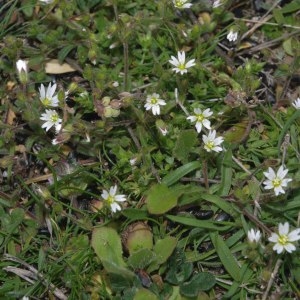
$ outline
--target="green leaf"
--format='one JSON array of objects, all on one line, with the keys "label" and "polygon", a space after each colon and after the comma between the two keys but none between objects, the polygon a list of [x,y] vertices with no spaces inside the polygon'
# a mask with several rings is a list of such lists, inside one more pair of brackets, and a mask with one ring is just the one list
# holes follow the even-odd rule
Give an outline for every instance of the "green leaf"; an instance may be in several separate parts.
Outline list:
[{"label": "green leaf", "polygon": [[221,236],[216,233],[211,233],[210,236],[211,240],[218,255],[224,267],[230,275],[235,281],[240,282],[241,280],[241,272],[236,260],[229,249],[226,244],[223,240]]},{"label": "green leaf", "polygon": [[182,263],[179,265],[173,267],[175,268],[171,268],[166,275],[166,281],[174,285],[178,285],[178,284],[182,283],[190,277],[193,271],[193,264],[189,262],[184,262],[186,263]]},{"label": "green leaf", "polygon": [[232,205],[220,197],[216,195],[206,194],[201,194],[201,198],[209,202],[214,204],[224,211],[225,212],[230,215],[233,211]]},{"label": "green leaf", "polygon": [[191,152],[197,141],[197,132],[194,130],[185,130],[181,131],[175,145],[173,152],[174,157],[178,159],[179,161],[186,162],[188,158],[189,153]]},{"label": "green leaf", "polygon": [[91,244],[98,257],[99,257],[102,263],[106,262],[110,262],[116,266],[122,267],[126,266],[122,256],[122,247],[121,240],[117,232],[113,228],[107,227],[101,227],[99,228],[95,228],[92,233],[92,237]]},{"label": "green leaf", "polygon": [[148,215],[147,211],[144,211],[140,209],[130,208],[128,208],[124,210],[123,209],[122,213],[125,217],[131,220],[143,220],[147,218],[148,216]]},{"label": "green leaf", "polygon": [[62,48],[58,53],[58,59],[60,63],[62,63],[70,52],[71,51],[77,46],[73,44],[72,45],[68,45]]},{"label": "green leaf", "polygon": [[155,259],[151,264],[148,269],[149,274],[150,273],[155,270],[159,268],[160,265],[167,261],[168,258],[170,257],[174,250],[177,244],[177,239],[174,237],[169,236],[165,238],[157,241],[155,245],[153,250],[155,254],[156,254]]},{"label": "green leaf", "polygon": [[185,283],[180,286],[180,291],[182,295],[189,297],[196,297],[200,291],[206,291],[211,289],[216,283],[215,277],[210,273],[206,272],[202,272],[197,274],[192,277],[191,281]]},{"label": "green leaf", "polygon": [[275,19],[278,24],[278,25],[286,23],[285,19],[281,10],[283,9],[274,9],[273,11],[273,15]]},{"label": "green leaf", "polygon": [[148,194],[147,199],[147,208],[150,214],[162,214],[168,211],[177,205],[178,194],[176,192],[172,191],[164,184],[158,184],[153,186],[152,186]]},{"label": "green leaf", "polygon": [[130,267],[135,270],[136,269],[146,269],[147,266],[154,260],[155,256],[155,254],[150,250],[146,248],[145,248],[134,252],[130,255],[127,262]]},{"label": "green leaf", "polygon": [[207,220],[200,220],[190,217],[176,216],[170,215],[166,215],[167,218],[174,222],[194,227],[198,227],[200,228],[213,230],[220,231],[225,231],[231,228],[233,226],[223,226],[215,222],[214,222]]},{"label": "green leaf", "polygon": [[221,169],[221,184],[218,195],[219,194],[221,196],[227,196],[229,193],[231,188],[232,178],[232,152],[231,150],[227,150],[224,156]]},{"label": "green leaf", "polygon": [[193,171],[197,169],[200,169],[202,165],[200,161],[195,161],[186,164],[178,168],[174,171],[171,172],[162,179],[162,183],[167,184],[165,185],[169,186],[175,183],[181,179],[184,176]]},{"label": "green leaf", "polygon": [[283,13],[287,13],[296,12],[300,10],[300,0],[293,0],[292,2],[287,4],[283,7],[281,8],[282,12]]},{"label": "green leaf", "polygon": [[148,290],[143,288],[141,289],[139,289],[135,295],[133,299],[136,300],[157,300],[158,298],[157,296]]},{"label": "green leaf", "polygon": [[285,40],[282,45],[286,53],[291,56],[294,56],[295,52],[293,48],[292,42],[293,40],[294,39],[290,38],[286,40]]}]

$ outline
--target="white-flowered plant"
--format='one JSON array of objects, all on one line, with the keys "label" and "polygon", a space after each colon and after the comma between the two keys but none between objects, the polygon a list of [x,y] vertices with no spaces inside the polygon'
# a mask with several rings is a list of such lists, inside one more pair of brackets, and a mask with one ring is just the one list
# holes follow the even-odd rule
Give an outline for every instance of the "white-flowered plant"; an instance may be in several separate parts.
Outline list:
[{"label": "white-flowered plant", "polygon": [[248,241],[251,243],[258,243],[260,241],[261,237],[261,232],[259,230],[251,229],[250,229],[247,234]]},{"label": "white-flowered plant", "polygon": [[227,39],[231,42],[235,42],[237,40],[238,36],[238,32],[233,29],[230,29],[230,30],[227,35]]},{"label": "white-flowered plant", "polygon": [[207,135],[203,135],[202,139],[204,143],[204,149],[208,152],[214,151],[216,152],[220,152],[222,151],[222,147],[220,147],[224,140],[223,137],[216,137],[216,132],[214,129],[213,131],[209,131],[209,134]]},{"label": "white-flowered plant", "polygon": [[173,3],[176,8],[183,9],[189,8],[193,5],[187,0],[173,0]]},{"label": "white-flowered plant", "polygon": [[50,4],[54,2],[54,0],[39,0],[41,3],[46,4]]},{"label": "white-flowered plant", "polygon": [[289,231],[289,224],[290,223],[286,222],[284,224],[280,223],[278,229],[278,233],[272,233],[268,240],[273,243],[275,243],[274,247],[273,245],[273,250],[277,252],[279,254],[283,252],[284,250],[290,253],[296,250],[294,243],[300,239],[300,228],[298,228],[290,232]]},{"label": "white-flowered plant", "polygon": [[19,74],[22,72],[23,72],[27,73],[28,71],[28,66],[26,61],[19,59],[16,63],[16,67]]},{"label": "white-flowered plant", "polygon": [[213,3],[212,7],[215,8],[216,8],[222,5],[222,2],[219,0],[214,0]]},{"label": "white-flowered plant", "polygon": [[186,61],[185,52],[183,51],[178,51],[178,58],[171,56],[171,58],[169,61],[169,63],[176,67],[175,68],[171,69],[177,73],[179,73],[182,75],[186,73],[187,73],[188,70],[187,69],[192,67],[196,65],[195,63],[195,59],[192,59],[187,62]]},{"label": "white-flowered plant", "polygon": [[270,167],[269,167],[267,172],[264,172],[264,174],[267,179],[262,183],[266,186],[264,188],[268,190],[270,189],[274,189],[275,195],[277,196],[280,194],[284,194],[285,192],[283,188],[287,186],[290,181],[292,181],[293,180],[289,178],[285,178],[288,172],[288,169],[284,169],[284,168],[285,167],[281,166],[280,167],[277,172],[277,173]]},{"label": "white-flowered plant", "polygon": [[208,119],[209,117],[213,115],[213,113],[209,108],[202,111],[203,110],[199,108],[195,108],[194,111],[194,115],[187,117],[187,120],[190,120],[193,124],[195,121],[195,126],[198,133],[200,133],[202,129],[202,126],[206,127],[207,129],[211,129],[210,122]]},{"label": "white-flowered plant", "polygon": [[26,61],[20,59],[16,62],[16,66],[20,82],[23,84],[26,84],[28,80],[28,66]]},{"label": "white-flowered plant", "polygon": [[162,99],[160,99],[160,95],[156,93],[152,93],[154,94],[148,95],[147,94],[146,103],[144,106],[146,110],[152,110],[153,115],[159,115],[160,113],[160,106],[162,106],[166,105],[166,102]]},{"label": "white-flowered plant", "polygon": [[126,196],[124,195],[118,195],[116,194],[117,190],[117,185],[110,187],[109,193],[107,190],[103,190],[101,197],[103,198],[107,205],[109,205],[112,212],[115,213],[116,211],[120,211],[122,208],[118,202],[122,202],[126,201]]},{"label": "white-flowered plant", "polygon": [[40,100],[44,106],[49,107],[57,107],[59,104],[58,96],[56,95],[54,95],[56,90],[57,86],[56,84],[51,85],[51,81],[46,89],[42,83],[39,89],[40,96]]},{"label": "white-flowered plant", "polygon": [[62,124],[62,120],[59,116],[57,112],[55,110],[47,109],[46,109],[45,113],[42,114],[40,118],[42,120],[46,122],[42,125],[42,127],[43,129],[44,127],[47,132],[51,127],[55,126],[55,129],[57,133],[61,128]]},{"label": "white-flowered plant", "polygon": [[298,97],[292,104],[296,109],[300,109],[300,98]]}]

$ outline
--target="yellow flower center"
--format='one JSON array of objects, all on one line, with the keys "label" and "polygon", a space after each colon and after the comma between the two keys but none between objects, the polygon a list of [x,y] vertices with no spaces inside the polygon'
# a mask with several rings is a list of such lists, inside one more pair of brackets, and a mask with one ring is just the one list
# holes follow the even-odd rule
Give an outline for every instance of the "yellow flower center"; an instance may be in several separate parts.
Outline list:
[{"label": "yellow flower center", "polygon": [[281,186],[282,182],[282,180],[278,178],[276,178],[272,180],[272,185],[273,183],[274,188],[279,187]]},{"label": "yellow flower center", "polygon": [[48,98],[46,97],[41,100],[41,101],[44,106],[50,106],[51,102],[52,101]]},{"label": "yellow flower center", "polygon": [[279,235],[278,242],[280,244],[283,246],[287,244],[289,241],[287,236],[285,235]]},{"label": "yellow flower center", "polygon": [[50,120],[51,118],[51,122],[55,123],[59,120],[59,116],[57,114],[53,114],[52,116],[51,114]]},{"label": "yellow flower center", "polygon": [[175,6],[178,7],[182,7],[184,5],[185,1],[181,0],[176,0],[175,2]]},{"label": "yellow flower center", "polygon": [[181,63],[177,66],[178,69],[183,71],[183,70],[187,69],[186,68],[185,64]]},{"label": "yellow flower center", "polygon": [[154,105],[158,103],[158,99],[154,97],[152,99],[151,97],[150,103]]},{"label": "yellow flower center", "polygon": [[110,194],[106,200],[107,201],[109,205],[115,202],[115,198],[112,196]]},{"label": "yellow flower center", "polygon": [[211,150],[215,147],[215,143],[213,141],[209,141],[206,143],[206,147],[210,149]]},{"label": "yellow flower center", "polygon": [[203,121],[205,118],[203,114],[198,114],[197,116],[196,114],[197,120],[197,122],[203,122]]}]

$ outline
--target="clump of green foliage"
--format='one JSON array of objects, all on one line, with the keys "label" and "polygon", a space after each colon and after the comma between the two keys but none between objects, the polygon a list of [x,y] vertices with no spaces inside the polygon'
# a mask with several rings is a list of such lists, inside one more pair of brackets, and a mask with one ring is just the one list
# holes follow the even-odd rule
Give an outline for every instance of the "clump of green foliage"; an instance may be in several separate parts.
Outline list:
[{"label": "clump of green foliage", "polygon": [[[233,1],[199,1],[184,9],[178,8],[180,1],[66,0],[59,1],[11,0],[0,7],[1,60],[0,107],[0,249],[3,259],[0,263],[0,296],[6,299],[17,299],[27,296],[32,299],[267,299],[277,296],[284,300],[299,297],[300,271],[298,241],[300,196],[299,147],[299,105],[296,100],[299,95],[299,0],[288,1],[280,9],[279,5],[254,7]],[[186,66],[172,63],[184,53]],[[288,222],[293,238],[280,228]],[[227,37],[230,31],[237,32],[237,38],[230,42]],[[262,17],[259,27],[253,18],[258,13]],[[43,102],[42,85],[47,93]]]}]

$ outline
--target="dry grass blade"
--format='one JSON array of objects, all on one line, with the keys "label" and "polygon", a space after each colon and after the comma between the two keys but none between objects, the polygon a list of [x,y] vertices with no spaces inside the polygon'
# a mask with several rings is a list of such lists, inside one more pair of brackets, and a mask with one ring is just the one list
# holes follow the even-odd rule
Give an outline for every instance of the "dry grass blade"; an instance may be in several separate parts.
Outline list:
[{"label": "dry grass blade", "polygon": [[8,266],[3,269],[9,272],[12,272],[29,282],[34,283],[30,278],[38,279],[46,286],[48,286],[56,297],[61,300],[66,300],[68,299],[66,295],[59,289],[53,284],[48,282],[40,272],[32,266],[20,259],[11,255],[6,254],[5,256],[4,254],[4,260],[12,261],[15,262],[19,263],[28,269],[29,269],[29,271],[22,269],[14,267]]}]

